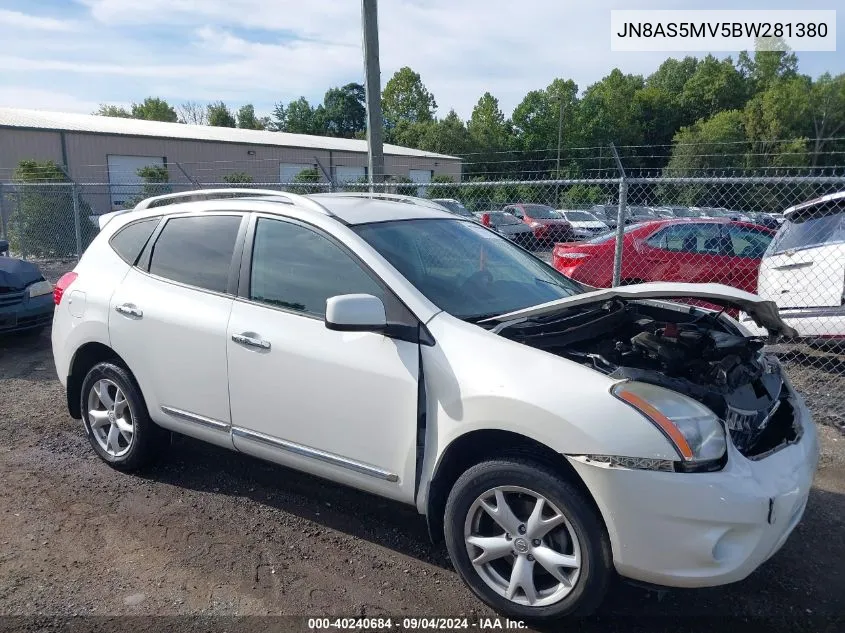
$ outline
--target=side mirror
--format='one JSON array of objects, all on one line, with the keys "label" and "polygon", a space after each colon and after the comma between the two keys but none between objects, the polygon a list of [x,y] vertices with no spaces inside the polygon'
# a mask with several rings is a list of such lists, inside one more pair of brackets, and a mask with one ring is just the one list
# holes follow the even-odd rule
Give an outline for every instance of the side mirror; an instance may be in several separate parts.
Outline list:
[{"label": "side mirror", "polygon": [[327,298],[326,307],[325,326],[330,330],[351,332],[374,332],[384,330],[387,326],[384,304],[379,298],[368,294],[348,294]]}]

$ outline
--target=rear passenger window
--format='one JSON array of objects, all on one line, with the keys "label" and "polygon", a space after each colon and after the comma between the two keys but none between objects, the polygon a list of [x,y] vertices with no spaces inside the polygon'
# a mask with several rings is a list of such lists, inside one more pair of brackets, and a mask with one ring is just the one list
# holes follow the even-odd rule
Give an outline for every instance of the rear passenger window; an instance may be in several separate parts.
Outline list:
[{"label": "rear passenger window", "polygon": [[109,243],[119,256],[130,265],[134,265],[144,247],[160,221],[160,217],[155,217],[130,224],[121,229],[111,238]]},{"label": "rear passenger window", "polygon": [[149,272],[168,279],[205,289],[218,292],[226,292],[230,265],[241,220],[241,216],[195,216],[189,217],[173,218],[167,221],[153,247],[150,263]]}]

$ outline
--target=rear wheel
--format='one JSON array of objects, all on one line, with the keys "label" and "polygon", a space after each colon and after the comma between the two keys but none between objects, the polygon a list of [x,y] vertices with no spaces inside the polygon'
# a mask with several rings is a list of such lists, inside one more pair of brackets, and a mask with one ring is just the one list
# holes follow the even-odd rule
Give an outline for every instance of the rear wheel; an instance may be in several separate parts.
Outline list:
[{"label": "rear wheel", "polygon": [[127,471],[140,469],[153,461],[159,454],[168,433],[155,424],[149,417],[145,403],[135,379],[125,367],[111,362],[100,362],[90,370],[83,381],[81,392],[81,407],[82,419],[91,444],[98,456],[114,468]]},{"label": "rear wheel", "polygon": [[598,513],[577,487],[546,466],[525,461],[498,460],[478,464],[462,475],[455,484],[447,501],[445,521],[446,542],[453,564],[474,593],[499,612],[521,619],[537,621],[551,620],[570,615],[586,615],[597,607],[605,595],[612,573],[612,560],[608,536]]}]

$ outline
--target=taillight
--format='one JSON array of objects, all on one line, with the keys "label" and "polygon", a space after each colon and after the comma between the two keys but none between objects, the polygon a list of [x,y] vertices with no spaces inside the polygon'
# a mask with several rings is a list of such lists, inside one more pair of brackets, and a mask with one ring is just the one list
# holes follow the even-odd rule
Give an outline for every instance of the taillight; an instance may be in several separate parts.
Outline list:
[{"label": "taillight", "polygon": [[78,274],[74,272],[67,272],[57,282],[54,288],[53,293],[54,302],[57,307],[60,303],[64,293],[69,286],[78,278]]}]

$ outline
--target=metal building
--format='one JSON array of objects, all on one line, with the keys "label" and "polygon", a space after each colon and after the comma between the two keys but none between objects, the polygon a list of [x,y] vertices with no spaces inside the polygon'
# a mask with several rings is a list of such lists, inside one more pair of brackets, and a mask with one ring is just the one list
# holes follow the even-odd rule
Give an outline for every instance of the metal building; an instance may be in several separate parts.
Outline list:
[{"label": "metal building", "polygon": [[[78,183],[101,183],[108,193],[91,199],[93,209],[100,213],[122,206],[141,191],[140,168],[149,165],[166,166],[170,182],[179,185],[222,183],[233,174],[245,174],[257,184],[290,183],[304,169],[317,169],[321,180],[341,184],[364,179],[367,174],[367,142],[362,140],[184,124],[34,110],[0,108],[0,183],[10,181],[19,162],[26,159],[49,160],[65,167],[71,179]],[[385,175],[420,183],[420,189],[436,175],[445,175],[456,181],[460,181],[461,161],[456,157],[385,144]]]}]

